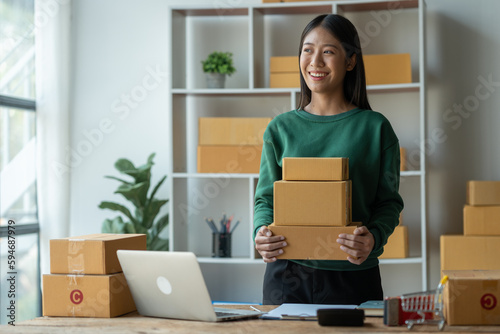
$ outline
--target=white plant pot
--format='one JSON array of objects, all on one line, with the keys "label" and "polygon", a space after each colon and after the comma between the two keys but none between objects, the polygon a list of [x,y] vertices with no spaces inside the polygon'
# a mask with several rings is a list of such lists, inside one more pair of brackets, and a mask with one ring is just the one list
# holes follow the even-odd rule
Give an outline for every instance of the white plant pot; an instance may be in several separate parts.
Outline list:
[{"label": "white plant pot", "polygon": [[206,76],[207,88],[224,88],[225,84],[226,75],[225,74],[215,73],[206,73]]}]

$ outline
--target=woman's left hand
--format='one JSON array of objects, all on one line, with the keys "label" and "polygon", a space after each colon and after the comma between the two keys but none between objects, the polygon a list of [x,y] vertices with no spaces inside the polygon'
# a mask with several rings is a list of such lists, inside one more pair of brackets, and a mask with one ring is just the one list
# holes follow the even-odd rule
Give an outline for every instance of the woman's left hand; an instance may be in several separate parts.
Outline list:
[{"label": "woman's left hand", "polygon": [[347,234],[343,233],[338,236],[337,243],[341,244],[340,249],[347,253],[349,255],[347,259],[351,263],[359,265],[365,261],[371,252],[374,246],[375,241],[373,235],[365,226],[361,226],[354,230],[353,234]]}]

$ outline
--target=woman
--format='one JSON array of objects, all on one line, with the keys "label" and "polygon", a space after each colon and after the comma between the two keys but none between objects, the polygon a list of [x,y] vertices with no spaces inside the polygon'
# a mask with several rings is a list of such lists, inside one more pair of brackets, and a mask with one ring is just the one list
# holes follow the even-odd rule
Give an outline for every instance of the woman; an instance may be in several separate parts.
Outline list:
[{"label": "woman", "polygon": [[[301,90],[300,102],[297,109],[277,116],[270,123],[265,131],[259,181],[256,190],[254,224],[255,247],[267,264],[264,280],[264,304],[300,303],[359,304],[367,300],[381,300],[383,295],[377,257],[382,254],[384,245],[398,223],[403,201],[398,192],[399,184],[399,142],[388,120],[378,112],[372,111],[367,99],[365,73],[359,39],[356,29],[348,19],[338,15],[321,15],[312,20],[304,29],[300,43],[299,55]],[[349,157],[349,175],[352,181],[352,220],[364,223],[351,234],[340,234],[337,241],[346,253],[346,261],[280,260],[276,257],[286,251],[286,236],[273,235],[267,227],[273,220],[273,183],[281,178],[282,157]]]}]

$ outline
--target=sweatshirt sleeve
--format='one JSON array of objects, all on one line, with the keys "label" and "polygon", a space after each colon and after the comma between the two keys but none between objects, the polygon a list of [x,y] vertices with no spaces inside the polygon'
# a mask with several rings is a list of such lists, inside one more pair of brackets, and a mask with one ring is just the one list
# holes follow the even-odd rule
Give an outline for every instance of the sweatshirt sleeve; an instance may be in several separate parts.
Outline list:
[{"label": "sweatshirt sleeve", "polygon": [[399,193],[400,169],[400,156],[399,143],[397,142],[382,150],[381,161],[381,165],[378,188],[372,214],[367,227],[373,235],[375,240],[375,244],[370,257],[379,257],[383,252],[383,247],[387,242],[388,238],[393,232],[395,228],[399,223],[399,217],[404,205],[403,201]]},{"label": "sweatshirt sleeve", "polygon": [[281,179],[282,170],[279,163],[281,159],[279,158],[272,140],[268,129],[264,135],[264,140],[260,165],[259,180],[256,189],[254,211],[254,231],[253,236],[254,240],[257,232],[261,226],[271,224],[273,221],[273,198],[274,182]]}]

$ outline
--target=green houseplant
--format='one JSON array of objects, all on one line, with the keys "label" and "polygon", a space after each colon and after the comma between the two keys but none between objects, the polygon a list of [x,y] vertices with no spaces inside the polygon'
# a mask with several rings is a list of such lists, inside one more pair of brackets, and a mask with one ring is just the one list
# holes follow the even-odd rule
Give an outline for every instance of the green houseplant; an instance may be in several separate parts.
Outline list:
[{"label": "green houseplant", "polygon": [[126,200],[130,201],[135,208],[133,215],[126,206],[113,202],[103,201],[99,204],[99,208],[121,212],[128,220],[123,220],[122,216],[118,216],[113,219],[106,219],[102,225],[102,233],[139,233],[147,235],[147,249],[152,250],[168,250],[168,239],[163,239],[159,235],[168,224],[169,218],[167,214],[154,221],[162,206],[166,204],[168,200],[154,198],[156,193],[167,177],[165,175],[153,189],[148,197],[148,193],[151,183],[151,170],[155,153],[153,153],[147,158],[147,163],[136,168],[133,163],[126,159],[121,159],[117,160],[114,166],[121,173],[130,176],[134,180],[128,181],[112,176],[104,176],[107,178],[119,181],[121,184],[114,193],[122,195]]},{"label": "green houseplant", "polygon": [[223,88],[224,86],[226,75],[230,75],[236,72],[236,70],[233,65],[232,53],[228,52],[216,52],[218,51],[212,53],[202,62],[203,70],[206,74],[207,80],[207,88]]}]

